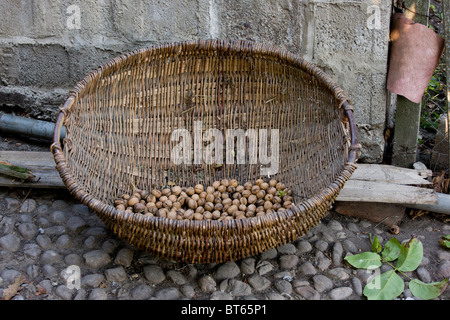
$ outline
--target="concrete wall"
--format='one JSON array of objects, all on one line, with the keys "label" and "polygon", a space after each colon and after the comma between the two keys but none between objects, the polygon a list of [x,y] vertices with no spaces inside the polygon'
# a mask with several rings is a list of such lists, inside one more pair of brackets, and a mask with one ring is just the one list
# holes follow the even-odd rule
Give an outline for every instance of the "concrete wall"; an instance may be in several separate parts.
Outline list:
[{"label": "concrete wall", "polygon": [[97,1],[63,0],[1,0],[0,5],[0,110],[6,111],[21,110],[36,118],[54,120],[59,106],[64,100],[69,89],[93,69],[120,54],[134,49],[165,42],[212,38],[245,39],[268,43],[285,48],[319,65],[341,85],[354,104],[356,120],[359,128],[359,138],[363,148],[361,160],[368,162],[381,162],[384,145],[383,134],[387,96],[385,85],[387,63],[389,18],[391,9],[391,0],[185,0],[169,1],[107,0]]}]

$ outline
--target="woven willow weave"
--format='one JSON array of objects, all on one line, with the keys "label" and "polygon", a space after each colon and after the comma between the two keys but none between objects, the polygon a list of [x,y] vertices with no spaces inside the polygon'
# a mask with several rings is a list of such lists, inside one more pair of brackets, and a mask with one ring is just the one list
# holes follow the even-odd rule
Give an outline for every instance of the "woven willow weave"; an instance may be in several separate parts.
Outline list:
[{"label": "woven willow weave", "polygon": [[[196,263],[222,262],[240,259],[295,240],[317,224],[330,208],[340,190],[356,168],[356,153],[358,148],[351,106],[342,90],[319,68],[291,53],[272,47],[245,41],[209,40],[170,44],[139,50],[120,56],[86,76],[70,93],[58,117],[52,148],[58,171],[71,194],[97,214],[116,235],[138,248],[167,259]],[[200,124],[203,135],[211,127],[225,133],[227,129],[279,130],[279,167],[272,177],[282,182],[293,191],[295,206],[290,210],[261,217],[218,221],[173,220],[116,210],[113,205],[113,199],[136,188],[150,191],[155,188],[160,189],[170,182],[180,186],[192,186],[200,182],[206,186],[219,179],[236,179],[241,183],[259,178],[261,171],[268,164],[250,162],[248,154],[245,163],[213,162],[175,164],[171,159],[171,151],[179,142],[170,138],[175,129],[184,129],[193,133],[195,123]],[[66,127],[66,135],[61,145],[59,138],[62,126]]]}]

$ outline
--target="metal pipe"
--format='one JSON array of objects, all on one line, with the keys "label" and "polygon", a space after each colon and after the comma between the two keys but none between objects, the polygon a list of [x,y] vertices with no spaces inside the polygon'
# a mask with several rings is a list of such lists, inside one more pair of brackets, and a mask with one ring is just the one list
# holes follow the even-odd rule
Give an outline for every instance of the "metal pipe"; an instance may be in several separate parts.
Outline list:
[{"label": "metal pipe", "polygon": [[412,204],[404,205],[410,208],[422,210],[446,214],[450,215],[450,195],[436,192],[436,194],[438,198],[438,203],[436,204]]},{"label": "metal pipe", "polygon": [[[56,123],[39,120],[21,117],[10,114],[0,113],[0,131],[14,134],[18,134],[36,138],[48,140],[52,141],[55,125]],[[65,136],[65,127],[62,127],[60,137],[62,140]]]}]

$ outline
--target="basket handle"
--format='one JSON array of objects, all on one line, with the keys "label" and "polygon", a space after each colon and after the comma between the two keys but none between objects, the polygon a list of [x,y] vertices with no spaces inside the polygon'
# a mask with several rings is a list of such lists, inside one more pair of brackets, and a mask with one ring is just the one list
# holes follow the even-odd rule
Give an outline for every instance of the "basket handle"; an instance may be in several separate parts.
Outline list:
[{"label": "basket handle", "polygon": [[353,107],[349,104],[347,100],[344,100],[341,105],[342,105],[345,114],[348,119],[349,123],[350,134],[351,142],[349,154],[348,162],[352,163],[356,163],[361,146],[358,142],[357,135],[357,130],[354,118],[353,111]]},{"label": "basket handle", "polygon": [[71,95],[67,99],[64,104],[60,109],[56,123],[54,128],[53,137],[53,142],[51,146],[51,150],[53,154],[53,149],[56,147],[60,149],[61,149],[60,141],[61,133],[65,118],[65,112],[72,106],[75,101],[75,97]]}]

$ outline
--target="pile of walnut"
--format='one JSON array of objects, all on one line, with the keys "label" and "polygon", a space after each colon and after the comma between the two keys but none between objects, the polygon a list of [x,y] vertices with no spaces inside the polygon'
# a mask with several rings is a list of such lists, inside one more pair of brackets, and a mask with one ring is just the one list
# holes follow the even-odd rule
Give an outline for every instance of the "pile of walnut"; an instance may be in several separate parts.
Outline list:
[{"label": "pile of walnut", "polygon": [[199,184],[194,187],[184,187],[176,186],[159,190],[154,189],[150,192],[137,190],[131,195],[125,194],[114,201],[115,209],[152,216],[183,220],[222,220],[239,219],[272,214],[277,211],[288,209],[292,206],[292,191],[283,184],[273,179],[267,182],[260,178],[254,183],[248,182],[243,185],[239,185],[236,179],[225,179],[215,182],[210,186],[205,187]]}]

